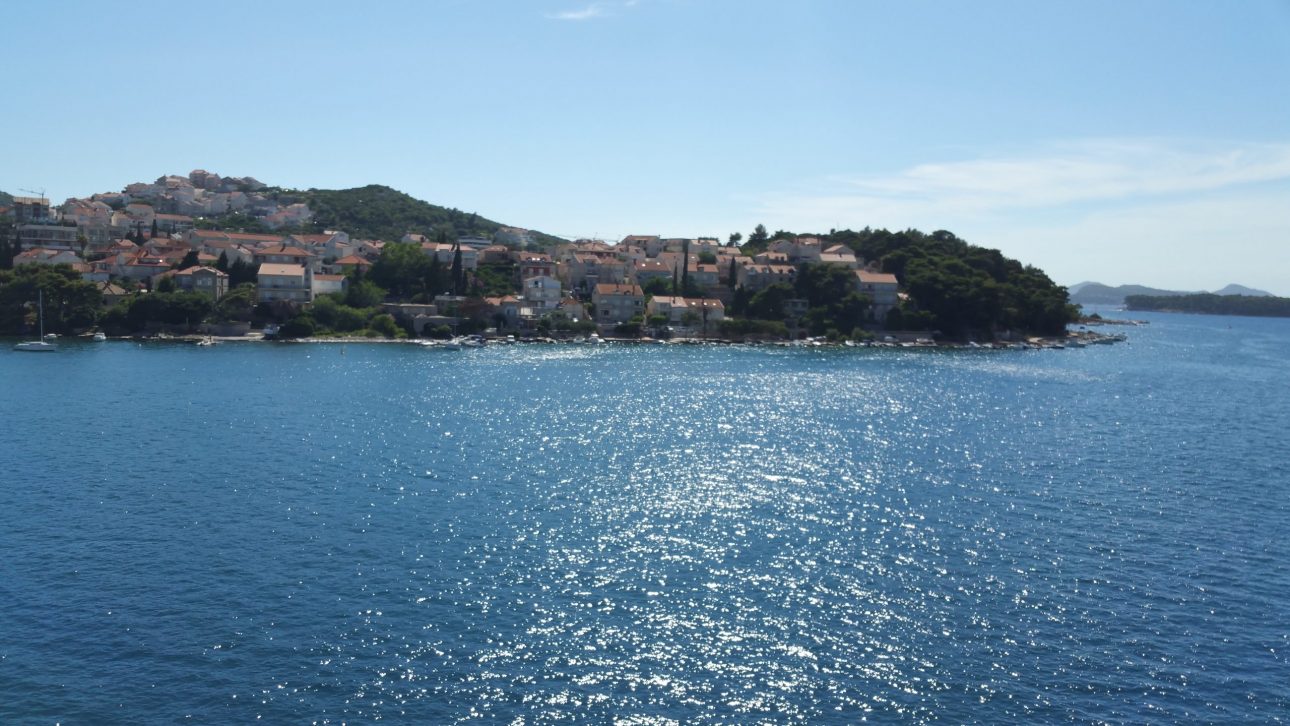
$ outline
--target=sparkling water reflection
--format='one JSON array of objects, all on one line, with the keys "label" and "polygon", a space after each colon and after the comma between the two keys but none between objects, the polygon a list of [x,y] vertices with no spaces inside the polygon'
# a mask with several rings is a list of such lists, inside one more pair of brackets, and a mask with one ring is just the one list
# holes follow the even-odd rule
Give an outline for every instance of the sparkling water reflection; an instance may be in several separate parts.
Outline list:
[{"label": "sparkling water reflection", "polygon": [[1290,329],[1283,321],[1238,320],[1229,331],[1203,318],[1161,316],[1124,346],[1073,351],[940,352],[512,346],[451,353],[400,346],[159,346],[70,344],[50,362],[2,354],[5,469],[0,506],[5,563],[0,581],[0,721],[315,721],[724,723],[789,722],[1276,721],[1290,710],[1289,626],[1280,613],[1290,586],[1285,538]]}]

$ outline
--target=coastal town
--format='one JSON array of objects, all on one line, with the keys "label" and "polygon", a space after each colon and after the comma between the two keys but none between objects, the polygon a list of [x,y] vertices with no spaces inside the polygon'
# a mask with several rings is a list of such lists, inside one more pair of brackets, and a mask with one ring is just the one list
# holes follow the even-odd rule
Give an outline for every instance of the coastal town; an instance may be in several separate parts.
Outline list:
[{"label": "coastal town", "polygon": [[[217,338],[291,338],[448,339],[473,334],[509,338],[752,340],[926,344],[935,339],[964,344],[1024,345],[1033,335],[1062,338],[1070,318],[1063,288],[1042,289],[1059,319],[1044,330],[1004,328],[994,318],[946,332],[948,316],[936,312],[928,286],[918,281],[908,244],[876,259],[825,235],[767,233],[760,225],[742,246],[740,233],[726,239],[635,234],[616,240],[584,239],[555,241],[523,228],[499,225],[487,235],[447,227],[407,230],[397,239],[360,238],[343,229],[315,229],[314,212],[305,201],[285,201],[257,179],[194,171],[54,205],[44,196],[14,196],[0,211],[9,224],[3,268],[54,267],[92,287],[101,310],[60,318],[62,334],[183,335]],[[136,313],[141,298],[199,294],[206,305],[190,306],[182,319],[153,305],[154,314]],[[975,255],[1002,284],[1015,264],[997,253],[931,235],[928,244],[953,244]],[[240,231],[211,221],[251,219],[259,231]],[[19,324],[30,328],[29,309]]]}]

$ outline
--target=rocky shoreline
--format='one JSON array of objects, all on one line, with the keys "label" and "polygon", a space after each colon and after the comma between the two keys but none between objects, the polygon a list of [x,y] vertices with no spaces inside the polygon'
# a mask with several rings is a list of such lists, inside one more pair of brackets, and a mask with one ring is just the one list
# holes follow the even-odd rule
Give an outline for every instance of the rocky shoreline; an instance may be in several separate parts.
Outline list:
[{"label": "rocky shoreline", "polygon": [[[229,343],[334,344],[397,344],[436,348],[480,347],[498,345],[602,345],[688,345],[799,348],[881,348],[888,349],[991,350],[1059,349],[1126,342],[1125,334],[1105,334],[1087,330],[1070,331],[1065,337],[1031,337],[1020,341],[983,343],[936,341],[926,337],[914,340],[831,341],[821,338],[809,338],[792,341],[782,340],[737,340],[713,338],[673,338],[668,340],[649,338],[617,338],[581,337],[559,338],[544,336],[523,337],[509,336],[473,336],[469,343],[466,339],[444,340],[405,338],[333,337],[316,337],[282,340],[266,337],[259,330],[243,336],[171,335],[109,337],[108,340],[187,343],[206,346]],[[92,336],[77,336],[86,340]]]}]

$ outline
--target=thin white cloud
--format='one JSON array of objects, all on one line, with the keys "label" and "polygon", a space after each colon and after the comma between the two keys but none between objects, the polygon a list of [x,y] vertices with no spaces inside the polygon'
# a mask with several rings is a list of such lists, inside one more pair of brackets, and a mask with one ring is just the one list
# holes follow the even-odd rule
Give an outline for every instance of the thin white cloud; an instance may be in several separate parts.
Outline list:
[{"label": "thin white cloud", "polygon": [[1240,144],[1195,146],[1146,140],[1096,140],[1061,144],[1028,156],[997,157],[921,164],[895,174],[880,176],[850,176],[827,179],[808,190],[767,195],[763,199],[763,215],[822,220],[892,217],[906,224],[935,225],[935,217],[1004,214],[1021,210],[1063,207],[1091,202],[1112,202],[1219,190],[1242,184],[1290,179],[1290,144]]},{"label": "thin white cloud", "polygon": [[1284,212],[1290,181],[1290,143],[1198,143],[1151,140],[1094,140],[1056,144],[1032,153],[920,164],[892,174],[831,177],[801,188],[758,197],[750,216],[775,229],[821,231],[835,227],[949,229],[972,242],[994,248],[1045,269],[1055,278],[1070,283],[1085,279],[1144,283],[1180,289],[1213,289],[1232,281],[1285,293],[1284,271],[1290,263],[1290,217]]},{"label": "thin white cloud", "polygon": [[601,0],[603,1],[592,2],[583,8],[546,14],[547,19],[570,21],[585,21],[600,18],[612,17],[617,11],[635,7],[639,4],[639,0]]},{"label": "thin white cloud", "polygon": [[608,10],[604,4],[600,3],[592,3],[581,9],[575,10],[570,10],[547,14],[547,18],[556,20],[571,21],[584,21],[608,16]]}]

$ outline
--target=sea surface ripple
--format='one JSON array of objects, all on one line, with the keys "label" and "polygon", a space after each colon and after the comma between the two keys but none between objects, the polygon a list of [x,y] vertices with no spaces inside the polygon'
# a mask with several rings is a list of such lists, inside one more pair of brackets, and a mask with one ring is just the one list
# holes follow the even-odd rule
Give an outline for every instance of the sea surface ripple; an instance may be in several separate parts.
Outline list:
[{"label": "sea surface ripple", "polygon": [[1290,717],[1290,496],[1290,321],[1156,315],[1124,345],[1060,351],[803,350],[664,346],[505,346],[456,353],[390,345],[183,345],[67,342],[53,357],[0,352],[0,723],[364,723],[376,721],[443,723],[1084,723],[1282,722]]}]

